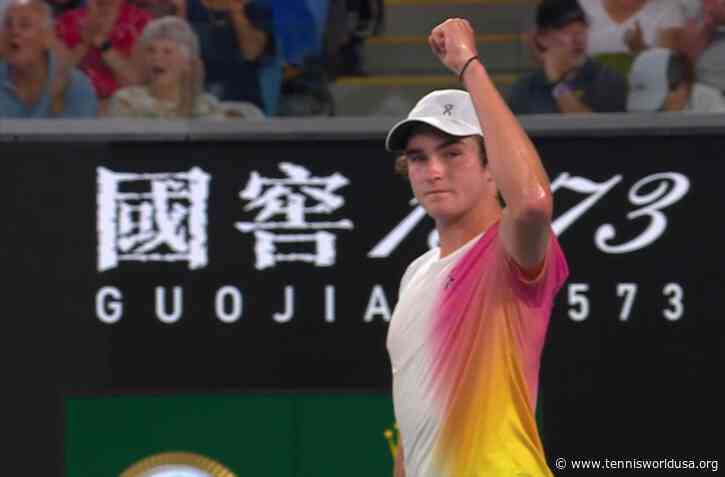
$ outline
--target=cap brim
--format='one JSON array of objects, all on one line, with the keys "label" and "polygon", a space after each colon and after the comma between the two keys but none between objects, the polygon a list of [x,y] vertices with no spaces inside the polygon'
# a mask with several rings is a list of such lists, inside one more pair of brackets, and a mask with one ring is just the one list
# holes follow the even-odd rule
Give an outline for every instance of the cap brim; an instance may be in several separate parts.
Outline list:
[{"label": "cap brim", "polygon": [[480,130],[462,122],[454,119],[448,119],[442,120],[437,117],[421,117],[423,118],[406,119],[399,122],[392,127],[387,136],[386,141],[386,149],[391,152],[399,152],[405,149],[409,135],[415,127],[421,124],[426,124],[435,128],[445,133],[455,136],[464,136],[483,135]]}]

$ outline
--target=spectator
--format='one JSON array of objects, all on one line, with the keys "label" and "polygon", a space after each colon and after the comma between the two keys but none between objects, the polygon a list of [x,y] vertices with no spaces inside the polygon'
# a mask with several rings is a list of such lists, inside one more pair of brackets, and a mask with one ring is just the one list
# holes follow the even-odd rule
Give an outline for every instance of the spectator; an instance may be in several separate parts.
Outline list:
[{"label": "spectator", "polygon": [[151,18],[150,14],[132,5],[125,0],[87,0],[87,5],[68,12],[58,18],[56,27],[57,35],[70,50],[68,54],[70,64],[78,67],[87,74],[95,88],[104,110],[109,97],[121,87],[139,83],[139,72],[131,60],[134,44]]},{"label": "spectator", "polygon": [[264,65],[275,61],[277,52],[273,34],[272,10],[259,0],[189,0],[187,7],[187,17],[200,39],[202,56],[206,72],[206,89],[223,101],[240,101],[253,103],[269,114],[273,114],[276,108],[272,100],[266,103],[263,99],[262,80]]},{"label": "spectator", "polygon": [[650,47],[678,48],[677,39],[685,23],[683,5],[673,0],[580,0],[580,4],[586,13],[590,24],[588,51],[589,55],[605,63],[626,75],[635,55]]},{"label": "spectator", "polygon": [[689,21],[682,36],[682,49],[695,64],[696,76],[699,82],[714,87],[725,94],[725,0],[701,0],[701,14],[698,18],[694,18]]},{"label": "spectator", "polygon": [[117,91],[111,99],[109,112],[111,116],[142,118],[195,118],[206,117],[221,118],[225,116],[223,108],[213,96],[203,93],[203,65],[200,58],[198,38],[185,20],[176,17],[169,16],[152,21],[148,24],[138,42],[137,51],[141,59],[139,63],[144,80],[142,85],[130,86]]},{"label": "spectator", "polygon": [[54,19],[57,18],[69,11],[78,8],[83,4],[83,0],[44,0],[49,4],[52,9]]},{"label": "spectator", "polygon": [[627,91],[626,78],[587,56],[587,36],[588,28],[586,16],[576,0],[543,0],[537,8],[536,27],[533,44],[538,48],[537,55],[541,60],[542,67],[517,81],[512,87],[509,97],[510,108],[516,114],[603,112],[617,112],[625,110]]},{"label": "spectator", "polygon": [[627,110],[636,112],[679,111],[717,113],[725,113],[725,100],[719,91],[711,87],[695,82],[694,70],[691,62],[684,54],[661,48],[654,48],[642,52],[633,63],[630,75],[630,91],[627,103]]},{"label": "spectator", "polygon": [[0,62],[0,117],[11,118],[30,118],[61,117],[66,118],[95,117],[97,110],[97,100],[90,82],[80,71],[62,66],[50,47],[53,41],[53,23],[51,8],[40,0],[11,0],[6,9],[0,33],[4,60]]}]

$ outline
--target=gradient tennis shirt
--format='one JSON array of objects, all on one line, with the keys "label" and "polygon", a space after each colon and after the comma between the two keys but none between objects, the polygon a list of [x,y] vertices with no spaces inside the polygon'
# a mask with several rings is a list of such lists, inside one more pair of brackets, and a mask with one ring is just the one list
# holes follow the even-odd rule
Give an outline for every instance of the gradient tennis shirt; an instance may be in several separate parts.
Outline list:
[{"label": "gradient tennis shirt", "polygon": [[505,252],[496,224],[445,258],[441,258],[437,247],[415,260],[402,277],[399,300],[394,312],[388,334],[387,345],[393,368],[393,393],[395,412],[401,434],[407,477],[528,477],[551,476],[535,421],[540,359],[555,295],[568,275],[568,266],[553,231],[542,271],[533,279],[525,278]]}]

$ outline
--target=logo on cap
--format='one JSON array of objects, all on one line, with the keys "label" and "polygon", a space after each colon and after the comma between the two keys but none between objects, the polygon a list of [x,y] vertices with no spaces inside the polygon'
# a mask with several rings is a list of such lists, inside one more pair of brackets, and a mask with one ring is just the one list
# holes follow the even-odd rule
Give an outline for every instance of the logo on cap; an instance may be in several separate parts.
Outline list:
[{"label": "logo on cap", "polygon": [[447,115],[452,116],[452,113],[454,106],[453,104],[445,104],[444,107],[443,115]]}]

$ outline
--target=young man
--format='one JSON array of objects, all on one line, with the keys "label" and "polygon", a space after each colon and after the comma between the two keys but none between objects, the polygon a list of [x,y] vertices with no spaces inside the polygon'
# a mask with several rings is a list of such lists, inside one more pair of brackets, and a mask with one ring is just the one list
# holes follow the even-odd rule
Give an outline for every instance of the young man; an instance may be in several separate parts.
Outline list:
[{"label": "young man", "polygon": [[537,30],[533,42],[542,67],[523,77],[512,85],[508,103],[515,114],[558,114],[604,112],[625,112],[627,91],[627,82],[625,77],[589,57],[587,53],[589,29],[586,16],[577,0],[544,0],[537,6],[536,23]]},{"label": "young man", "polygon": [[[402,153],[398,165],[406,169],[415,197],[435,222],[441,245],[413,261],[404,274],[387,341],[393,370],[393,398],[401,439],[396,461],[396,477],[551,476],[534,418],[537,395],[540,357],[554,296],[568,274],[567,265],[551,227],[552,198],[548,179],[536,150],[494,86],[484,65],[478,60],[474,32],[466,20],[451,18],[431,31],[430,45],[443,64],[459,76],[468,92],[453,90],[436,91],[422,98],[406,119],[392,127],[385,144],[388,150]],[[506,206],[500,206],[499,192]]]}]

